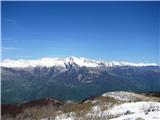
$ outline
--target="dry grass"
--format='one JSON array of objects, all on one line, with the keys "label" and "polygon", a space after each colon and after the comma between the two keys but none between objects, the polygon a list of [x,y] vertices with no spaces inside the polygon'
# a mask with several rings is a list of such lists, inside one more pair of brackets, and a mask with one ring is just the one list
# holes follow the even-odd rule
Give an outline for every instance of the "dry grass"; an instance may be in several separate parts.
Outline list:
[{"label": "dry grass", "polygon": [[[12,117],[8,115],[5,115],[0,119],[5,120],[39,120],[44,118],[48,118],[51,117],[51,120],[55,120],[53,119],[58,115],[66,113],[74,112],[76,114],[77,118],[77,120],[107,120],[107,119],[115,117],[108,114],[105,116],[101,115],[94,117],[96,116],[86,116],[87,112],[88,114],[92,108],[92,107],[96,106],[100,106],[100,110],[103,111],[112,107],[115,105],[121,104],[126,102],[128,101],[115,100],[115,99],[111,97],[107,97],[99,96],[101,97],[97,97],[92,100],[88,100],[80,104],[78,103],[67,103],[63,106],[58,109],[50,105],[46,106],[38,106],[30,108],[25,109],[22,113],[18,114],[16,117]],[[147,97],[142,95],[137,95],[139,96],[136,96],[135,102],[138,101],[143,101],[141,100],[150,101],[155,100],[157,99],[152,99],[152,100]],[[138,118],[135,120],[142,120],[144,119]]]},{"label": "dry grass", "polygon": [[140,117],[139,117],[134,120],[146,120]]},{"label": "dry grass", "polygon": [[75,112],[78,117],[80,117],[87,113],[91,108],[93,105],[91,103],[87,103],[79,104],[75,103],[73,104],[72,102],[71,104],[67,104],[60,110],[64,113],[73,112]]},{"label": "dry grass", "polygon": [[53,108],[55,107],[49,106],[36,106],[38,107],[27,108],[21,113],[19,114],[15,117],[10,116],[8,115],[4,115],[2,116],[2,120],[39,120],[43,118],[46,118],[50,116],[55,116],[57,112],[57,109]]}]

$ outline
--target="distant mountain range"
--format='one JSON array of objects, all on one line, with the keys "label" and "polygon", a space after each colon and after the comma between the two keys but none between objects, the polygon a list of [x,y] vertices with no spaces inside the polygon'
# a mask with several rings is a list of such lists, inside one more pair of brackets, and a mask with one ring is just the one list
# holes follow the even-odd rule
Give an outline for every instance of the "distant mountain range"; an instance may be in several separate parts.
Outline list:
[{"label": "distant mountain range", "polygon": [[157,64],[155,63],[136,63],[122,62],[110,61],[112,62],[98,61],[89,59],[81,57],[79,58],[71,56],[72,57],[64,58],[43,58],[35,60],[22,60],[24,59],[16,60],[12,60],[8,59],[4,60],[0,63],[0,66],[7,67],[12,67],[12,68],[16,67],[20,68],[31,67],[43,66],[44,67],[51,67],[55,66],[60,67],[65,67],[70,64],[75,64],[80,67],[84,67],[82,66],[89,67],[100,67],[104,66],[106,67],[123,66],[138,66],[136,67],[145,66],[157,66]]},{"label": "distant mountain range", "polygon": [[160,91],[160,70],[159,65],[152,63],[153,64],[141,63],[115,62],[116,61],[109,62],[99,61],[82,58],[71,57],[67,58],[44,58],[37,60],[3,60],[0,64],[1,68],[2,82],[1,80],[2,88],[2,103],[21,103],[32,100],[36,99],[47,98],[51,97],[56,98],[63,100],[70,100],[79,101],[87,97],[92,96],[96,96],[108,91],[117,91],[122,90],[126,91],[147,92]]}]

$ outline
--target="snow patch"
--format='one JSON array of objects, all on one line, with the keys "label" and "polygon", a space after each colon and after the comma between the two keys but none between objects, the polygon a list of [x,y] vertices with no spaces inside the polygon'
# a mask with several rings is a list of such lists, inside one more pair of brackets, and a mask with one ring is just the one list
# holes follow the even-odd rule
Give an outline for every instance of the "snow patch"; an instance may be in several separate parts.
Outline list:
[{"label": "snow patch", "polygon": [[128,111],[132,112],[133,113],[137,113],[135,112],[139,113],[143,113],[151,111],[160,111],[160,102],[133,102],[129,103],[126,103],[119,105],[116,106],[111,109],[106,111],[107,112],[109,112],[111,114],[124,114]]},{"label": "snow patch", "polygon": [[55,119],[56,120],[75,120],[76,118],[76,114],[74,112],[70,112],[70,113],[61,114],[56,116]]},{"label": "snow patch", "polygon": [[149,112],[148,114],[142,113],[138,113],[126,115],[123,115],[117,118],[111,119],[109,120],[160,120],[160,111],[157,111],[153,112]]},{"label": "snow patch", "polygon": [[133,93],[126,92],[122,91],[117,91],[113,92],[108,92],[103,94],[102,96],[105,97],[111,97],[117,100],[126,101],[134,101],[135,100],[137,95]]},{"label": "snow patch", "polygon": [[91,118],[97,117],[102,119],[105,118],[113,120],[136,120],[136,118],[140,117],[146,120],[153,120],[151,119],[159,120],[160,118],[160,102],[133,102],[129,103],[126,103],[118,105],[115,105],[114,107],[105,110],[101,109],[101,106],[96,106],[92,107],[92,109],[85,115]]}]

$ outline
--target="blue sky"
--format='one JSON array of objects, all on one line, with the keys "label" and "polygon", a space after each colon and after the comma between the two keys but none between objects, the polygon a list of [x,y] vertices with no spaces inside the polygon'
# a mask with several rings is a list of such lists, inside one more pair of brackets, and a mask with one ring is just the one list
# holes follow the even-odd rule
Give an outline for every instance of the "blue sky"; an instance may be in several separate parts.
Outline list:
[{"label": "blue sky", "polygon": [[158,63],[158,55],[159,57],[158,49],[159,41],[158,34],[159,20],[158,22],[160,4],[155,2],[2,2],[2,59],[35,59],[43,57],[61,57],[74,56],[81,57],[79,56],[101,60],[110,60],[136,62],[154,62]]}]

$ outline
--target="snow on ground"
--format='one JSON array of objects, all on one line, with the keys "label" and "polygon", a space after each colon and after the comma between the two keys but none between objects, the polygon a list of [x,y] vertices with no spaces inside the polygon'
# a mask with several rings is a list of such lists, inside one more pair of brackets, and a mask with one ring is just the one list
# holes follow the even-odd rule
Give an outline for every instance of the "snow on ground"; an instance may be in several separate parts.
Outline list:
[{"label": "snow on ground", "polygon": [[111,97],[118,100],[123,100],[127,101],[131,99],[129,98],[132,96],[128,96],[128,92],[124,92],[120,91],[121,92],[117,91],[115,92],[109,92],[102,95],[104,97]]},{"label": "snow on ground", "polygon": [[77,114],[73,112],[75,111],[68,113],[60,114],[55,117],[55,119],[42,119],[45,120],[78,120],[78,119],[82,118],[81,120],[88,118],[86,119],[89,120],[93,120],[93,118],[99,120],[109,119],[110,120],[160,120],[160,102],[131,102],[129,103],[125,103],[113,106],[113,107],[109,109],[105,109],[101,106],[99,105],[93,106],[89,112],[84,115],[86,116],[80,116],[80,118],[77,116],[75,115]]},{"label": "snow on ground", "polygon": [[92,107],[92,108],[89,113],[86,114],[86,116],[93,117],[98,117],[96,116],[103,118],[109,118],[113,120],[136,120],[136,118],[140,117],[146,120],[160,120],[160,102],[133,102],[129,103],[125,103],[118,105],[116,105],[108,110],[108,109],[103,111],[100,106],[96,106]]},{"label": "snow on ground", "polygon": [[90,112],[85,115],[88,117],[92,117],[90,116],[94,117],[96,116],[97,117],[101,117],[102,115],[101,107],[98,105],[93,107],[92,108]]},{"label": "snow on ground", "polygon": [[76,120],[76,114],[73,112],[69,112],[71,113],[66,113],[57,115],[55,118],[51,116],[52,117],[40,119],[43,120]]},{"label": "snow on ground", "polygon": [[109,112],[109,113],[114,115],[115,114],[127,114],[127,112],[130,113],[128,112],[133,113],[138,113],[136,112],[140,113],[144,113],[147,112],[145,113],[152,111],[160,111],[160,102],[133,102],[129,103],[125,103],[120,105],[118,105],[114,107],[109,110],[105,111],[108,112]]},{"label": "snow on ground", "polygon": [[148,114],[142,113],[138,113],[126,115],[123,115],[117,118],[109,119],[112,120],[138,120],[138,117],[140,119],[141,117],[141,120],[160,120],[160,111],[155,111],[153,112],[149,112]]},{"label": "snow on ground", "polygon": [[120,91],[116,91],[114,92],[108,92],[103,94],[102,96],[105,97],[111,97],[117,100],[126,101],[134,101],[139,98],[142,99],[144,98],[147,99],[147,97],[145,97],[142,95],[137,94],[128,92]]},{"label": "snow on ground", "polygon": [[112,120],[123,120],[125,119],[130,120],[134,120],[139,117],[144,119],[146,120],[150,120],[154,119],[156,120],[160,120],[160,102],[138,102],[132,103],[133,102],[129,103],[125,103],[114,107],[109,110],[104,111],[104,113],[108,113],[114,116],[121,116],[115,119]]},{"label": "snow on ground", "polygon": [[69,112],[71,113],[61,114],[56,116],[55,120],[76,120],[76,116],[74,112]]}]

